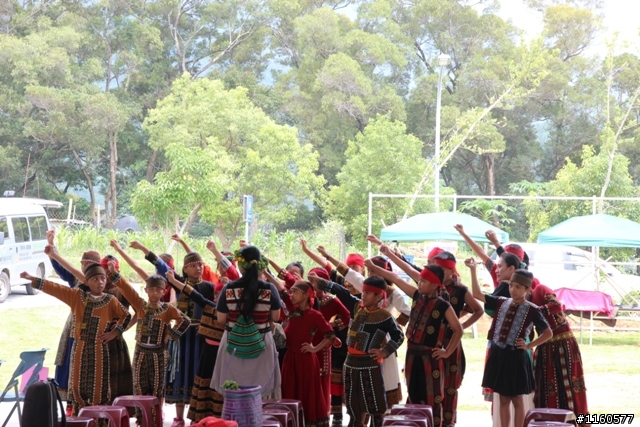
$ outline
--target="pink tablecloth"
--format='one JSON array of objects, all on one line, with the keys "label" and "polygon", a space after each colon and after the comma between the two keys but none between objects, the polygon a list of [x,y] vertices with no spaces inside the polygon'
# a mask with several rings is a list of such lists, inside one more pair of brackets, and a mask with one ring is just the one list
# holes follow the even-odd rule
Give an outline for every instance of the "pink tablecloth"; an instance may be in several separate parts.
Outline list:
[{"label": "pink tablecloth", "polygon": [[558,299],[564,306],[566,311],[577,311],[601,313],[602,316],[615,317],[616,310],[611,296],[602,292],[578,290],[567,288],[560,288],[555,291]]}]

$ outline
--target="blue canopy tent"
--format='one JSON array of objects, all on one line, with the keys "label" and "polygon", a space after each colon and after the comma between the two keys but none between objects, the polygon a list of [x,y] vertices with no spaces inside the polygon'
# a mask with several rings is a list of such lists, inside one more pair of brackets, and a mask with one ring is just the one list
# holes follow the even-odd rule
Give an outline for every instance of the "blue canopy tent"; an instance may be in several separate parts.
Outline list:
[{"label": "blue canopy tent", "polygon": [[570,218],[538,234],[538,243],[547,244],[560,244],[578,246],[605,247],[640,247],[640,224],[630,220],[605,214],[597,214]]},{"label": "blue canopy tent", "polygon": [[439,240],[460,241],[465,241],[454,228],[454,225],[459,224],[463,226],[466,233],[475,241],[484,243],[489,241],[485,236],[486,230],[493,230],[502,243],[509,240],[508,233],[490,224],[470,215],[453,212],[441,212],[435,213],[419,214],[382,229],[380,239],[384,241],[402,241],[406,242],[411,241],[435,241]]}]

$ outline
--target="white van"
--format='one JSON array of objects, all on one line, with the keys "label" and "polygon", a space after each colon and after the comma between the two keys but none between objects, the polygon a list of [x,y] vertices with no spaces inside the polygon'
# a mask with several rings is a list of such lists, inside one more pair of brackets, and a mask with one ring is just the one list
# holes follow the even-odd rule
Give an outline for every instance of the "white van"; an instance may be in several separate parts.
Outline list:
[{"label": "white van", "polygon": [[47,243],[46,233],[50,228],[49,219],[43,207],[20,199],[0,198],[0,303],[4,301],[11,292],[11,286],[25,285],[28,294],[33,295],[39,291],[31,287],[29,283],[19,277],[21,272],[26,271],[33,275],[43,278],[47,278],[52,268],[49,257],[43,252]]},{"label": "white van", "polygon": [[[517,243],[524,249],[530,260],[529,269],[540,282],[552,289],[557,289],[562,287],[583,290],[596,290],[593,271],[594,271],[593,257],[592,253],[573,246],[530,243]],[[625,274],[599,257],[596,261],[596,267],[599,272],[599,290],[612,296],[616,301],[628,293],[634,291],[640,291],[640,276]],[[491,283],[491,280],[487,273],[481,277],[482,282]],[[495,251],[490,257],[495,261],[497,255]]]}]

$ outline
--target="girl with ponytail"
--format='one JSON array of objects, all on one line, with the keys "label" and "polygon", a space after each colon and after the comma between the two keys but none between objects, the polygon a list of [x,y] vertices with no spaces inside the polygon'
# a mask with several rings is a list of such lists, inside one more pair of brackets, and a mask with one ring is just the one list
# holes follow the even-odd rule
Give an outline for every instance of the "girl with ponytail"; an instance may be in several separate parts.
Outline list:
[{"label": "girl with ponytail", "polygon": [[[217,321],[225,325],[225,331],[220,342],[220,348],[211,383],[211,388],[223,393],[223,383],[228,379],[244,385],[261,385],[263,398],[280,398],[281,379],[276,348],[270,323],[279,319],[281,304],[278,292],[272,284],[260,280],[260,273],[267,267],[268,261],[262,257],[259,249],[253,246],[246,246],[235,253],[235,259],[242,275],[239,279],[225,285],[221,292],[217,305]],[[257,330],[258,334],[253,334],[251,343],[246,343],[242,346],[237,346],[234,342],[236,336],[234,332],[240,327],[249,330]]]}]

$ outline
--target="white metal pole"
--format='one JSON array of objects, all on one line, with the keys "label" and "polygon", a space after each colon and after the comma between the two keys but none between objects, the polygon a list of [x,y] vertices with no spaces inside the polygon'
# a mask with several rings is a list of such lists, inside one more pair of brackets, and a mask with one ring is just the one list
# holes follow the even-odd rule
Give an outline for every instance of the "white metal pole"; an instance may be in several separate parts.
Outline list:
[{"label": "white metal pole", "polygon": [[[368,235],[372,234],[372,205],[373,195],[370,191],[369,193],[368,200]],[[368,242],[368,258],[371,258],[371,242]]]},{"label": "white metal pole", "polygon": [[437,92],[436,114],[435,137],[434,170],[435,168],[434,180],[435,212],[439,212],[440,174],[440,127],[441,105],[441,91],[444,66],[440,64],[439,69],[439,74]]}]

